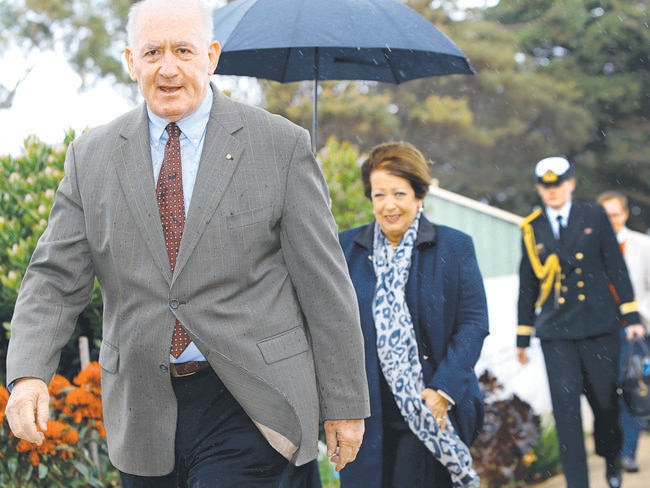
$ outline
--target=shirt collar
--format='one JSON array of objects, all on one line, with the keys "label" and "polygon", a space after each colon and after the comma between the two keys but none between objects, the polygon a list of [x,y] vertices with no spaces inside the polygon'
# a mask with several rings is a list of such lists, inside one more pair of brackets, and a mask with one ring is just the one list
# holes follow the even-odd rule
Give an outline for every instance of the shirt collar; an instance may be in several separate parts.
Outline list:
[{"label": "shirt collar", "polygon": [[625,226],[617,233],[617,242],[622,243],[627,241],[630,230]]},{"label": "shirt collar", "polygon": [[568,221],[572,204],[569,200],[563,207],[558,210],[553,209],[549,207],[546,207],[546,212],[550,221],[556,221],[558,215],[561,215],[565,226]]},{"label": "shirt collar", "polygon": [[[199,107],[192,113],[186,117],[176,122],[182,133],[193,146],[197,147],[201,140],[206,129],[212,107],[213,97],[212,90],[208,90],[204,99]],[[169,121],[153,113],[147,105],[149,125],[150,138],[153,144],[160,143],[164,138],[166,141],[165,129]]]}]

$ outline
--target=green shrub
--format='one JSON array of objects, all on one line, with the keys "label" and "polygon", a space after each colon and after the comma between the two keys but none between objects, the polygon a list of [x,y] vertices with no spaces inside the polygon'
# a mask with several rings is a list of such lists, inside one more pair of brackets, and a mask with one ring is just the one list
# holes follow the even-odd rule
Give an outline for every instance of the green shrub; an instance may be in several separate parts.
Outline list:
[{"label": "green shrub", "polygon": [[345,230],[371,222],[374,218],[371,204],[364,194],[360,170],[362,158],[358,147],[348,142],[339,142],[335,137],[331,137],[324,148],[319,151],[318,156],[324,175],[328,185],[332,202],[332,212],[337,223],[340,231]]}]

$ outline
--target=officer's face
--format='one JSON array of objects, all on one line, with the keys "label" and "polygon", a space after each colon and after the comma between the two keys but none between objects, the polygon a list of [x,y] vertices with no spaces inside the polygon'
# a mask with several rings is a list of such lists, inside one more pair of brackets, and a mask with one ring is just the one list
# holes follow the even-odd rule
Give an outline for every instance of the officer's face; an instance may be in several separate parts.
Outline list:
[{"label": "officer's face", "polygon": [[571,178],[564,181],[558,185],[552,186],[537,185],[537,190],[540,197],[545,206],[547,206],[555,210],[559,210],[571,200],[571,195],[575,188],[575,178]]}]

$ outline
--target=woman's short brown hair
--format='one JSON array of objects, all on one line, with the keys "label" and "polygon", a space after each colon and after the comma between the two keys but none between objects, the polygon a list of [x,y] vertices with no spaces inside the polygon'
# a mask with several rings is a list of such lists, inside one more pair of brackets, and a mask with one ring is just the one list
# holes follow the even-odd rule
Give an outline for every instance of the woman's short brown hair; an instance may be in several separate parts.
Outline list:
[{"label": "woman's short brown hair", "polygon": [[401,141],[378,144],[372,149],[369,156],[363,163],[361,169],[362,180],[366,197],[371,199],[371,191],[370,176],[372,172],[379,169],[384,170],[391,174],[408,180],[413,189],[417,200],[425,197],[428,191],[432,176],[429,166],[422,153],[410,143]]}]

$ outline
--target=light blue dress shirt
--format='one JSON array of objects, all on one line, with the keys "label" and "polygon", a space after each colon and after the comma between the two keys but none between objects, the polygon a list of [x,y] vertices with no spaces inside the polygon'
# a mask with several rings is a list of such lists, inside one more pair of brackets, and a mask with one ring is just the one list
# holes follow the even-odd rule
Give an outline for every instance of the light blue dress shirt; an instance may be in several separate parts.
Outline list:
[{"label": "light blue dress shirt", "polygon": [[566,228],[569,218],[572,202],[570,201],[562,207],[559,211],[553,209],[549,207],[546,208],[546,214],[556,239],[559,239],[559,223],[557,219],[558,215],[562,217],[562,226]]},{"label": "light blue dress shirt", "polygon": [[[181,151],[183,190],[185,214],[187,216],[198,171],[208,122],[212,106],[213,98],[213,92],[209,89],[205,98],[197,110],[188,116],[176,122],[181,131],[180,141]],[[158,177],[163,162],[165,145],[169,137],[165,128],[170,122],[154,114],[147,106],[149,122],[150,144],[153,167],[154,183],[157,184]],[[192,342],[177,359],[170,355],[170,361],[181,363],[192,361],[201,361],[206,360],[193,342]]]}]

